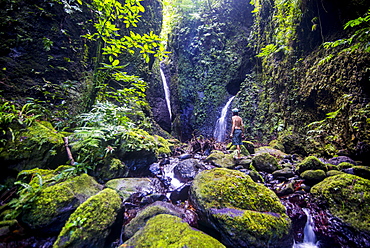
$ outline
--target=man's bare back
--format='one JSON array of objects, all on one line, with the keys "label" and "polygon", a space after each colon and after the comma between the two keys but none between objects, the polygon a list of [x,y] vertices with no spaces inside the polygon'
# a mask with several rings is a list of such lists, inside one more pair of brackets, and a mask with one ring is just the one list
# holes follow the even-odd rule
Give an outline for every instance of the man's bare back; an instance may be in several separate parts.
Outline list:
[{"label": "man's bare back", "polygon": [[242,119],[240,116],[233,116],[232,119],[232,124],[235,130],[236,129],[242,129],[243,126]]}]

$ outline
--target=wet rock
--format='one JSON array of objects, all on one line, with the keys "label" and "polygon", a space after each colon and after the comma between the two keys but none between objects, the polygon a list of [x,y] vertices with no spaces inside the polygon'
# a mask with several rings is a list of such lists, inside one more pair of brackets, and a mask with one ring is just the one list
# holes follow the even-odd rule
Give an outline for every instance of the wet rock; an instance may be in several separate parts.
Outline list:
[{"label": "wet rock", "polygon": [[188,195],[190,187],[190,182],[189,184],[185,184],[181,186],[175,190],[171,192],[170,199],[173,203],[180,202],[185,202],[183,201],[188,200]]},{"label": "wet rock", "polygon": [[138,231],[144,227],[149,219],[157,215],[162,214],[166,214],[176,216],[182,218],[184,215],[184,210],[170,203],[166,202],[155,202],[142,210],[125,226],[124,233],[125,238],[128,239],[132,237]]},{"label": "wet rock", "polygon": [[297,164],[297,168],[296,169],[299,174],[307,170],[322,170],[326,172],[328,169],[326,164],[325,164],[316,157],[314,156],[308,156],[310,157],[306,157],[302,162]]},{"label": "wet rock", "polygon": [[366,179],[370,179],[370,167],[366,166],[353,166],[352,168],[355,175],[359,176]]},{"label": "wet rock", "polygon": [[63,228],[53,246],[54,247],[103,247],[105,242],[105,238],[109,235],[111,225],[115,222],[117,213],[121,206],[121,200],[117,192],[111,189],[107,188],[96,195],[91,197],[78,207],[74,213],[72,214]]},{"label": "wet rock", "polygon": [[320,182],[326,178],[326,174],[325,171],[321,170],[306,170],[300,175],[305,181],[308,185],[313,185],[319,182]]},{"label": "wet rock", "polygon": [[259,154],[258,154],[252,158],[252,164],[258,172],[259,171],[272,172],[280,168],[277,161],[275,157],[272,156],[268,153],[261,153]]},{"label": "wet rock", "polygon": [[247,149],[250,154],[254,154],[255,152],[255,147],[253,143],[249,141],[243,141],[243,146]]},{"label": "wet rock", "polygon": [[193,155],[189,154],[185,153],[187,154],[181,154],[179,157],[180,160],[183,160],[188,159],[193,157],[191,156]]},{"label": "wet rock", "polygon": [[106,183],[106,187],[116,190],[121,197],[122,197],[124,201],[128,199],[132,194],[139,193],[143,196],[149,195],[155,193],[163,193],[166,191],[163,187],[162,183],[156,178],[121,178],[117,179],[112,179]]},{"label": "wet rock", "polygon": [[274,171],[272,174],[274,177],[275,178],[282,178],[280,177],[287,179],[293,177],[295,175],[294,171],[290,168],[288,167],[287,167],[283,168],[284,169]]},{"label": "wet rock", "polygon": [[190,195],[193,205],[200,216],[200,222],[204,225],[215,230],[220,233],[221,239],[226,246],[233,247],[292,247],[293,240],[291,234],[291,222],[285,212],[285,207],[281,204],[279,199],[274,192],[262,185],[254,182],[250,177],[238,171],[221,168],[217,168],[199,173],[193,182]]},{"label": "wet rock", "polygon": [[200,231],[190,227],[188,224],[183,222],[181,218],[172,215],[164,214],[160,214],[148,220],[145,226],[141,229],[131,238],[124,243],[121,247],[142,247],[169,247],[172,245],[176,244],[176,247],[193,247],[206,248],[210,247],[215,248],[225,248],[225,246],[212,237]]},{"label": "wet rock", "polygon": [[328,163],[335,165],[339,165],[339,164],[344,162],[349,163],[355,165],[356,165],[356,162],[350,158],[346,156],[337,156],[339,157],[335,157],[328,160]]},{"label": "wet rock", "polygon": [[204,169],[204,167],[200,164],[198,160],[194,159],[185,159],[187,160],[180,161],[174,168],[174,176],[182,182],[187,182],[194,179],[196,175],[200,170]]},{"label": "wet rock", "polygon": [[103,187],[94,180],[94,179],[86,174],[81,175],[67,180],[61,183],[47,187],[41,191],[40,195],[29,205],[29,209],[23,213],[21,217],[23,222],[27,224],[32,229],[36,229],[40,232],[53,233],[59,232],[70,215],[80,204],[84,202],[90,197],[98,193]]},{"label": "wet rock", "polygon": [[295,181],[289,181],[291,182],[282,183],[275,185],[273,189],[276,193],[278,196],[282,196],[291,194],[295,191],[294,189],[294,185]]}]

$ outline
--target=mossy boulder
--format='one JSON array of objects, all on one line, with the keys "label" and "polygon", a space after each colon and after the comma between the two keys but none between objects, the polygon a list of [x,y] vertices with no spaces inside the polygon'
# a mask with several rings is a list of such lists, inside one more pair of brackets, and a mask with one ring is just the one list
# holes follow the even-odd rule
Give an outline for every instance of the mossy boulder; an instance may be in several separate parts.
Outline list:
[{"label": "mossy boulder", "polygon": [[328,177],[333,176],[344,173],[344,172],[336,170],[328,170],[330,171],[326,172],[326,176]]},{"label": "mossy boulder", "polygon": [[13,170],[16,174],[22,170],[36,168],[55,168],[60,165],[65,163],[67,160],[67,156],[65,152],[63,137],[68,136],[68,133],[56,131],[50,123],[46,121],[42,121],[38,122],[36,121],[30,126],[23,130],[13,130],[14,135],[14,139],[9,139],[6,145],[0,149],[0,160],[5,161],[6,168],[2,169]]},{"label": "mossy boulder", "polygon": [[[245,147],[243,142],[243,145],[240,146],[240,152],[241,156],[246,156],[250,155],[250,153],[246,146]],[[237,147],[231,143],[229,143],[226,148],[230,151],[236,154],[237,151]],[[236,156],[238,155],[234,155]]]},{"label": "mossy boulder", "polygon": [[217,248],[224,248],[224,245],[214,238],[202,232],[191,227],[180,218],[172,215],[164,214],[160,214],[148,220],[145,226],[141,229],[131,238],[119,247],[167,247],[180,248],[187,247],[210,248],[208,247]]},{"label": "mossy boulder", "polygon": [[287,154],[283,152],[280,150],[274,148],[270,146],[263,146],[255,149],[255,154],[258,154],[267,153],[277,158],[282,158],[287,155]]},{"label": "mossy boulder", "polygon": [[310,157],[306,157],[302,162],[298,163],[296,170],[297,170],[299,174],[300,174],[307,170],[319,170],[328,171],[327,165],[325,164],[316,157],[314,156],[308,156]]},{"label": "mossy boulder", "polygon": [[319,182],[320,182],[326,178],[326,174],[325,171],[321,170],[305,170],[300,176],[305,180],[306,184],[311,185],[315,184]]},{"label": "mossy boulder", "polygon": [[105,182],[111,179],[118,178],[126,177],[127,176],[129,172],[129,168],[120,160],[116,158],[109,158],[105,163],[101,164],[98,165],[95,169],[94,174],[95,178],[101,182]]},{"label": "mossy boulder", "polygon": [[291,222],[289,218],[286,214],[286,210],[274,192],[261,184],[256,183],[247,175],[238,171],[221,168],[216,168],[199,173],[193,182],[191,189],[190,198],[200,217],[202,224],[214,229],[220,233],[222,242],[229,247],[292,247],[293,240],[291,234]]},{"label": "mossy boulder", "polygon": [[370,232],[370,180],[349,174],[343,173],[338,175],[327,178],[321,182],[312,187],[311,193],[318,197],[322,198],[327,201],[327,205],[331,213],[349,225],[360,231]]},{"label": "mossy boulder", "polygon": [[212,151],[212,153],[207,157],[205,161],[213,163],[216,166],[226,168],[231,168],[235,166],[235,161],[233,157],[233,154],[226,154],[221,151]]},{"label": "mossy boulder", "polygon": [[181,210],[181,208],[175,206],[170,203],[166,202],[156,202],[148,206],[137,214],[134,219],[131,220],[129,224],[126,225],[124,231],[124,235],[127,239],[132,237],[139,230],[144,227],[149,219],[157,215],[162,214],[166,214],[176,216],[181,218],[183,214],[183,210]]},{"label": "mossy boulder", "polygon": [[276,170],[281,169],[275,157],[272,156],[268,153],[260,153],[262,154],[258,154],[252,158],[252,164],[257,171],[273,172]]},{"label": "mossy boulder", "polygon": [[86,174],[81,174],[83,175],[69,179],[65,181],[45,188],[41,190],[40,194],[36,197],[34,201],[30,202],[27,210],[22,213],[21,217],[22,221],[28,225],[32,229],[48,233],[55,233],[59,232],[70,215],[78,206],[92,196],[98,193],[103,187],[94,180],[94,179]]},{"label": "mossy boulder", "polygon": [[104,185],[108,188],[110,188],[116,190],[121,197],[126,201],[129,197],[135,193],[140,193],[144,195],[148,195],[156,193],[165,192],[165,190],[163,187],[162,183],[156,178],[120,178],[116,179],[113,179],[109,181]]},{"label": "mossy boulder", "polygon": [[78,207],[70,217],[63,228],[53,246],[54,248],[71,247],[104,247],[105,239],[110,233],[110,228],[116,219],[117,213],[121,206],[121,199],[116,191],[107,188],[88,199]]}]

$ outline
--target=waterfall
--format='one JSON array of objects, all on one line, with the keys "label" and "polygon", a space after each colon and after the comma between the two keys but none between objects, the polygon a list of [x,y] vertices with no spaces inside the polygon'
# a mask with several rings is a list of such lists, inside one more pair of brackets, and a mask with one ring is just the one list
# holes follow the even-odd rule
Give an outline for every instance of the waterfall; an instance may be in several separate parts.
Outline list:
[{"label": "waterfall", "polygon": [[303,208],[302,210],[304,211],[307,216],[307,220],[306,224],[304,228],[304,238],[303,243],[295,244],[294,243],[293,248],[318,248],[319,246],[318,242],[316,242],[316,237],[314,231],[313,232],[314,225],[312,217],[308,210],[309,209]]},{"label": "waterfall", "polygon": [[170,99],[170,92],[166,77],[165,76],[165,75],[162,68],[162,64],[161,62],[160,68],[160,72],[163,84],[164,91],[165,95],[165,98],[169,114],[170,118],[170,121],[172,118],[171,108]]},{"label": "waterfall", "polygon": [[214,137],[218,142],[222,142],[224,141],[227,123],[226,122],[227,111],[231,103],[235,96],[232,96],[228,101],[221,111],[221,115],[219,119],[217,121],[216,126],[214,132]]}]

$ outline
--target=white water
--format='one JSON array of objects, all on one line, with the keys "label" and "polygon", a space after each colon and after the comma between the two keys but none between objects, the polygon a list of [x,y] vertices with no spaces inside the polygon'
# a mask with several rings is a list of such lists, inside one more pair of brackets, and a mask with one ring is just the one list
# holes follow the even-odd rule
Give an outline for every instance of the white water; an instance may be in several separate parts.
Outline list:
[{"label": "white water", "polygon": [[218,142],[222,142],[224,141],[227,123],[226,122],[227,111],[231,103],[235,96],[232,96],[228,101],[224,107],[221,112],[221,116],[220,117],[217,121],[216,126],[214,132],[214,137]]},{"label": "white water", "polygon": [[178,188],[183,185],[174,175],[174,168],[178,163],[178,161],[174,161],[169,164],[165,165],[164,168],[163,172],[165,176],[166,177],[171,179],[171,184],[170,188],[173,190],[177,189]]},{"label": "white water", "polygon": [[318,243],[320,242],[316,242],[316,237],[314,231],[313,232],[314,227],[314,223],[312,217],[309,212],[308,209],[303,208],[302,210],[304,211],[307,216],[307,221],[304,230],[304,238],[303,243],[295,244],[294,243],[293,248],[317,248],[319,247]]},{"label": "white water", "polygon": [[170,90],[168,85],[167,80],[161,66],[160,67],[160,72],[163,84],[163,86],[165,94],[165,98],[169,114],[170,118],[171,120],[172,118],[171,108],[170,97]]}]

